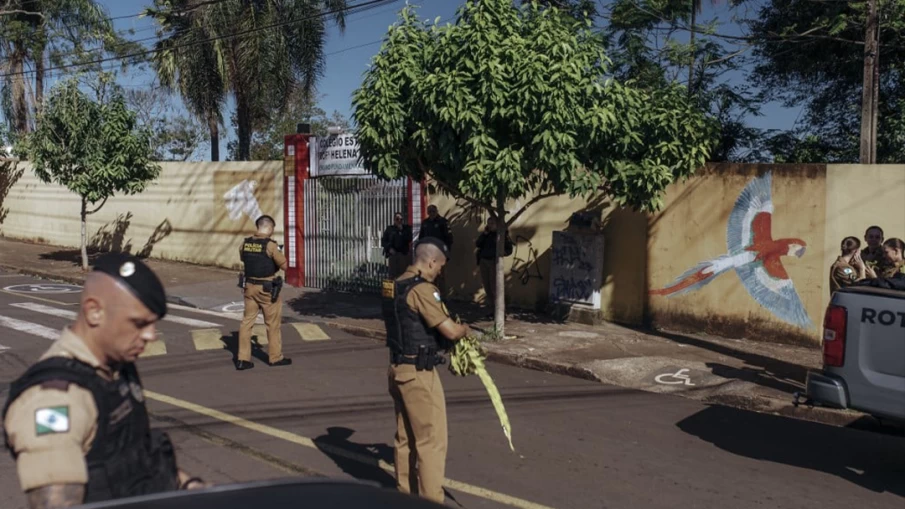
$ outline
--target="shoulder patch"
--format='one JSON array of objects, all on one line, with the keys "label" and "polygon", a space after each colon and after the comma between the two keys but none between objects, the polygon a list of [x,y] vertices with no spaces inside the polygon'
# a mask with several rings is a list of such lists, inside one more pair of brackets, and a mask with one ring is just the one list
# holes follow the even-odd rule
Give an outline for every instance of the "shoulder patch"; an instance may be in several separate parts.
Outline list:
[{"label": "shoulder patch", "polygon": [[36,434],[39,436],[50,434],[66,433],[70,430],[69,413],[69,406],[56,406],[37,409],[35,415]]},{"label": "shoulder patch", "polygon": [[433,292],[433,296],[436,301],[438,302],[442,302],[442,300],[440,294],[437,292]]},{"label": "shoulder patch", "polygon": [[853,274],[854,272],[854,270],[853,269],[849,267],[845,267],[843,270],[843,273],[847,275]]}]

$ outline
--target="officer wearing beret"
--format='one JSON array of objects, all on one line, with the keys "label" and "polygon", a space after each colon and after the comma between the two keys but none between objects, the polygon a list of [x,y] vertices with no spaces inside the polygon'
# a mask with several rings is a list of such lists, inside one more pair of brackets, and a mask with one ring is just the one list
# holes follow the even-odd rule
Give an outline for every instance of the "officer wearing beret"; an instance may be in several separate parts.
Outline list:
[{"label": "officer wearing beret", "polygon": [[200,479],[191,477],[177,468],[173,447],[167,435],[150,428],[141,382],[134,363],[148,343],[156,340],[155,324],[167,313],[165,293],[160,280],[144,263],[128,254],[110,254],[100,258],[85,281],[75,322],[63,329],[59,339],[19,378],[12,383],[3,414],[5,442],[16,461],[21,488],[26,494],[30,508],[62,508],[86,503],[181,489],[193,489],[206,486]]},{"label": "officer wearing beret", "polygon": [[[443,486],[447,448],[447,424],[445,398],[441,382],[434,365],[446,362],[438,353],[452,342],[467,335],[468,329],[451,318],[433,281],[448,261],[448,248],[440,239],[429,237],[420,240],[416,247],[414,265],[409,266],[398,279],[384,281],[382,290],[384,319],[387,331],[387,345],[390,350],[390,365],[388,371],[389,391],[394,401],[397,424],[395,439],[395,469],[398,489],[405,493],[417,493],[422,497],[442,504],[444,500]],[[417,458],[417,473],[412,470]]]},{"label": "officer wearing beret", "polygon": [[281,327],[282,321],[282,304],[279,294],[283,279],[276,277],[276,272],[287,269],[287,260],[272,238],[275,222],[272,217],[264,215],[256,220],[257,233],[253,236],[245,239],[240,250],[240,258],[244,265],[244,313],[239,332],[239,346],[235,369],[243,370],[255,367],[251,360],[251,340],[252,330],[259,311],[263,312],[267,332],[269,361],[270,366],[283,366],[291,364],[291,359],[282,355]]}]

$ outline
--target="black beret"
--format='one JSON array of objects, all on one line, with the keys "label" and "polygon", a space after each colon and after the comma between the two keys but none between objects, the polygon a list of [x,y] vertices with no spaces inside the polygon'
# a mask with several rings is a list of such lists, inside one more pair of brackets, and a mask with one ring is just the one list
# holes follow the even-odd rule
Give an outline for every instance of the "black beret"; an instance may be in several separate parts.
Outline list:
[{"label": "black beret", "polygon": [[108,275],[123,283],[149,310],[161,318],[167,314],[167,305],[165,291],[159,278],[146,264],[134,256],[122,253],[108,253],[98,258],[94,266],[94,270]]},{"label": "black beret", "polygon": [[450,259],[448,246],[440,239],[435,237],[424,237],[417,242],[415,247],[416,247],[422,244],[430,244],[436,246],[442,252],[448,262],[449,258]]}]

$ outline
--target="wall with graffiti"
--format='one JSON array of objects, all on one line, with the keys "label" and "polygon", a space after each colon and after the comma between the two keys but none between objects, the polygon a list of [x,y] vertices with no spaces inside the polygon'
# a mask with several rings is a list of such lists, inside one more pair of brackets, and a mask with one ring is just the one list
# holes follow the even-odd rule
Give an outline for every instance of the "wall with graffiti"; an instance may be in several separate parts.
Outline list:
[{"label": "wall with graffiti", "polygon": [[809,342],[818,336],[817,324],[822,320],[823,277],[826,213],[826,189],[825,166],[792,166],[726,165],[709,167],[684,184],[674,185],[669,192],[662,212],[650,218],[648,263],[649,279],[648,314],[653,324],[660,327],[711,332],[732,337],[744,337],[756,334],[762,338],[768,330],[777,340]]},{"label": "wall with graffiti", "polygon": [[[276,238],[281,239],[283,224],[281,162],[163,163],[159,179],[142,193],[132,196],[120,196],[110,199],[96,214],[89,216],[88,227],[90,247],[97,250],[122,250],[145,256],[226,267],[238,266],[238,244],[241,238],[254,232],[254,221],[261,213],[273,216],[277,223]],[[4,216],[0,226],[0,236],[75,248],[80,244],[79,198],[61,186],[42,184],[24,163],[22,175],[8,191],[3,203]]]}]

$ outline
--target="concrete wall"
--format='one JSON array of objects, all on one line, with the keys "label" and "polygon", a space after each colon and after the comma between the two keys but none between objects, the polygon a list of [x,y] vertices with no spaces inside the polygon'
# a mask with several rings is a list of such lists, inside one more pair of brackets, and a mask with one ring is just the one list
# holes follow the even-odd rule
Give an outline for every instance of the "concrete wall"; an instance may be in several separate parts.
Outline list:
[{"label": "concrete wall", "polygon": [[[254,231],[253,220],[245,213],[231,215],[224,195],[244,182],[255,182],[256,187],[252,193],[263,213],[273,216],[277,223],[276,239],[282,244],[282,198],[281,162],[163,163],[159,179],[140,194],[131,196],[119,195],[112,198],[95,214],[88,217],[88,233],[90,244],[102,249],[124,250],[157,258],[220,266],[229,268],[238,266],[238,246],[241,239]],[[74,248],[80,246],[80,198],[61,186],[44,184],[37,179],[27,164],[20,164],[21,175],[11,186],[0,183],[0,236]]]}]

